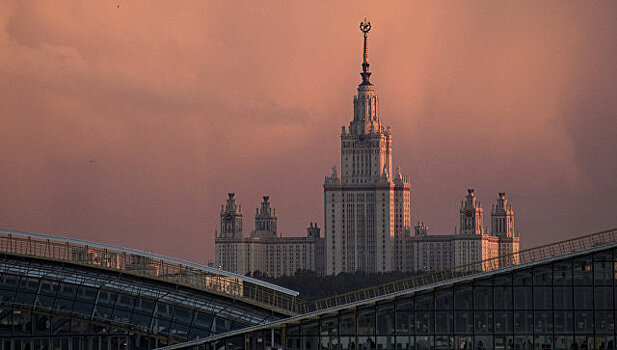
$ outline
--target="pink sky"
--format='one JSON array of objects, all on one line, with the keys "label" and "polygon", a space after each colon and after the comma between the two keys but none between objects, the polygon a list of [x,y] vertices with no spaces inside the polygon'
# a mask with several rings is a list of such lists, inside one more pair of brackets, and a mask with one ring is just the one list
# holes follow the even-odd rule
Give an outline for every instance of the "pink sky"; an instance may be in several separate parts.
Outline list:
[{"label": "pink sky", "polygon": [[412,221],[424,220],[432,234],[452,233],[458,219],[458,206],[468,188],[475,188],[485,210],[485,225],[490,225],[490,208],[500,192],[506,192],[513,204],[523,247],[529,247],[617,226],[617,2],[584,2],[407,2],[380,4],[372,2],[252,2],[196,1],[172,2],[121,0],[117,1],[0,1],[0,228],[57,234],[157,252],[203,263],[213,260],[214,231],[218,228],[218,214],[228,192],[233,192],[245,210],[245,228],[252,229],[254,212],[263,195],[269,195],[279,217],[279,230],[286,235],[304,234],[310,221],[323,222],[323,178],[339,160],[340,130],[351,118],[353,96],[360,81],[362,37],[357,24],[367,16],[373,25],[369,40],[369,60],[380,101],[380,119],[392,127],[394,160],[412,179]]}]

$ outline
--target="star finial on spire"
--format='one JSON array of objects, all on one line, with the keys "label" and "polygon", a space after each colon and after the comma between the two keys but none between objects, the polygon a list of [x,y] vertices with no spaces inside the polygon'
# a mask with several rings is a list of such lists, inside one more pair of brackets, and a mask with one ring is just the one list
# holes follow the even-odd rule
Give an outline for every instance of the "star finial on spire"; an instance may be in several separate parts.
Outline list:
[{"label": "star finial on spire", "polygon": [[363,22],[360,23],[360,29],[363,33],[364,37],[363,60],[362,67],[363,70],[361,74],[363,80],[361,85],[373,85],[369,82],[369,78],[371,74],[368,70],[369,68],[369,64],[367,60],[368,53],[367,48],[367,39],[368,33],[371,28],[371,23],[365,18]]}]

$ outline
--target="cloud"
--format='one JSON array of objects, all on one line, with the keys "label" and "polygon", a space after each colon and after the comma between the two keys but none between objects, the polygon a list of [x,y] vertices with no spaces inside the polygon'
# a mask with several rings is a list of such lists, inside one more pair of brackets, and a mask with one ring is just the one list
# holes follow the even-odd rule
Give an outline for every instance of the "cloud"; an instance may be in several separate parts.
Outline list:
[{"label": "cloud", "polygon": [[246,211],[245,227],[251,228],[251,214],[263,194],[269,194],[279,216],[280,230],[287,235],[302,234],[310,221],[322,222],[322,183],[324,174],[339,161],[339,132],[351,119],[352,98],[359,80],[362,39],[356,25],[365,16],[374,24],[369,38],[369,59],[380,101],[381,119],[393,129],[394,160],[412,177],[413,219],[428,222],[432,233],[451,233],[457,221],[457,206],[468,187],[475,187],[487,211],[499,192],[506,191],[512,198],[524,247],[614,226],[616,151],[615,67],[615,4],[607,2],[584,4],[556,2],[530,3],[390,3],[387,7],[366,2],[352,4],[268,2],[263,3],[187,2],[180,4],[129,0],[117,3],[64,1],[35,2],[3,2],[0,6],[0,122],[0,181],[0,227],[57,233],[165,253],[203,262],[213,258],[213,235],[218,226],[218,210],[228,192],[234,192]]}]

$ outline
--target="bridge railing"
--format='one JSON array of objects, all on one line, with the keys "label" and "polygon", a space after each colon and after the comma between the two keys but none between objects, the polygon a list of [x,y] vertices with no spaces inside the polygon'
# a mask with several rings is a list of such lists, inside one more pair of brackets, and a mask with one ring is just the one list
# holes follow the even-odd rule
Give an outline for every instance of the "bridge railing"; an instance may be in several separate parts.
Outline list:
[{"label": "bridge railing", "polygon": [[321,299],[304,304],[303,313],[336,307],[394,293],[400,292],[422,286],[493,270],[510,267],[514,265],[532,263],[547,259],[593,248],[597,246],[617,242],[617,228],[555,243],[519,251],[512,254],[500,256],[464,265],[457,266],[444,270],[424,273],[410,278],[391,282],[338,295]]},{"label": "bridge railing", "polygon": [[303,303],[296,297],[297,292],[246,277],[181,260],[145,252],[102,244],[55,236],[14,231],[0,231],[0,254],[8,254],[16,256],[32,257],[93,267],[138,276],[151,278],[241,300],[286,315],[292,315],[297,313]]}]

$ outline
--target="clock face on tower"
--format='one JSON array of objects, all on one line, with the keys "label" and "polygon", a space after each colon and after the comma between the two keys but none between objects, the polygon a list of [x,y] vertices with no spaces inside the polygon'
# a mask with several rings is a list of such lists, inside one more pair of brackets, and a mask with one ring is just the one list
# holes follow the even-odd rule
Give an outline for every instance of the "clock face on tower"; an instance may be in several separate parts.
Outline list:
[{"label": "clock face on tower", "polygon": [[230,221],[232,218],[232,216],[229,212],[227,215],[226,213],[225,219],[226,221]]},{"label": "clock face on tower", "polygon": [[475,212],[471,209],[467,209],[465,213],[466,216],[468,217],[472,217],[474,213]]}]

